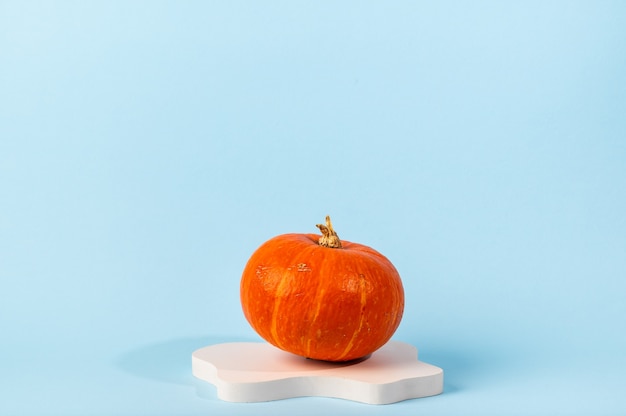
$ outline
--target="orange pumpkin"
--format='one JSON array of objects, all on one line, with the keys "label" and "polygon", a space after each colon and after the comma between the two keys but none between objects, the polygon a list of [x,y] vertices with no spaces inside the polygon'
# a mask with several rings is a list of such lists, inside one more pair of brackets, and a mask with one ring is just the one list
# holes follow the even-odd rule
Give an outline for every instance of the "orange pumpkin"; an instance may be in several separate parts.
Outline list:
[{"label": "orange pumpkin", "polygon": [[241,305],[246,318],[256,332],[264,339],[278,348],[308,358],[330,361],[347,361],[364,357],[374,352],[389,340],[400,324],[404,307],[404,293],[400,276],[391,262],[377,251],[364,245],[339,240],[328,216],[325,225],[317,225],[323,234],[286,234],[275,237],[262,244],[252,255],[244,269],[240,286]]}]

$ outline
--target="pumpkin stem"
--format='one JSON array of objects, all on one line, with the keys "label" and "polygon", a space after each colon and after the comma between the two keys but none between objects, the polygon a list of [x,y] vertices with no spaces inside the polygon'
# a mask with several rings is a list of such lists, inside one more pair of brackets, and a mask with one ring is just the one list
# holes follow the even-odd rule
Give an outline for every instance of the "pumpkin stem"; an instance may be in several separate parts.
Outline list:
[{"label": "pumpkin stem", "polygon": [[333,227],[329,216],[326,216],[326,225],[320,224],[315,225],[322,231],[322,236],[318,241],[319,245],[326,247],[333,248],[342,248],[341,242],[336,232]]}]

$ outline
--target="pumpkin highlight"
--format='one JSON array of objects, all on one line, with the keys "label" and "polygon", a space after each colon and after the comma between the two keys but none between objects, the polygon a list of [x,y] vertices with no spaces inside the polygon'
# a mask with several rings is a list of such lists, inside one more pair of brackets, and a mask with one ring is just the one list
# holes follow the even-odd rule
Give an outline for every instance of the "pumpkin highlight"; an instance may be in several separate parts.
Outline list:
[{"label": "pumpkin highlight", "polygon": [[404,307],[404,293],[400,276],[391,262],[380,253],[364,245],[340,240],[327,216],[325,225],[318,225],[323,236],[312,234],[286,234],[275,237],[262,244],[252,255],[245,267],[241,278],[240,295],[244,315],[255,331],[264,339],[278,348],[308,358],[329,361],[347,361],[365,357],[384,345],[395,332],[401,321]]}]

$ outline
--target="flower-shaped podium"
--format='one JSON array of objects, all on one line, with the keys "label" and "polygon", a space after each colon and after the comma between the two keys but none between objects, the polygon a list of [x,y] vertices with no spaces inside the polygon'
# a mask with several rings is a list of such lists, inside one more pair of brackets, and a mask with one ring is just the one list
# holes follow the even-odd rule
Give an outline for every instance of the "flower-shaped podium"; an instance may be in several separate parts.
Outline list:
[{"label": "flower-shaped podium", "polygon": [[194,376],[215,385],[219,399],[232,402],[260,402],[306,396],[317,396],[338,398],[371,404],[388,404],[404,400],[437,395],[443,392],[443,370],[435,366],[419,361],[416,348],[403,342],[391,341],[368,357],[350,362],[336,363],[306,359],[278,349],[266,343],[243,342],[216,344],[199,349],[192,354],[192,371]]}]

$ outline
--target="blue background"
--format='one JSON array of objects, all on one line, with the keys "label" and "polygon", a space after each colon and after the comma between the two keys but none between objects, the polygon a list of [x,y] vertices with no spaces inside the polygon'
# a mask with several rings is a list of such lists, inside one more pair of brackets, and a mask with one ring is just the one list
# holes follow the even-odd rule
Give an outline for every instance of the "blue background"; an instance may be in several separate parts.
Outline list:
[{"label": "blue background", "polygon": [[[314,414],[536,415],[626,415],[626,336],[624,332],[626,277],[626,1],[455,2],[153,1],[0,1],[0,415]],[[245,321],[239,305],[239,276],[248,257],[264,240],[285,232],[310,232],[329,213],[342,239],[370,245],[389,257],[403,277],[407,299],[404,319],[394,338],[418,346],[422,359],[445,369],[445,394],[381,407],[335,399],[305,398],[258,404],[231,404],[218,400],[213,386],[195,381],[190,372],[190,353],[211,343],[260,340]]]}]

